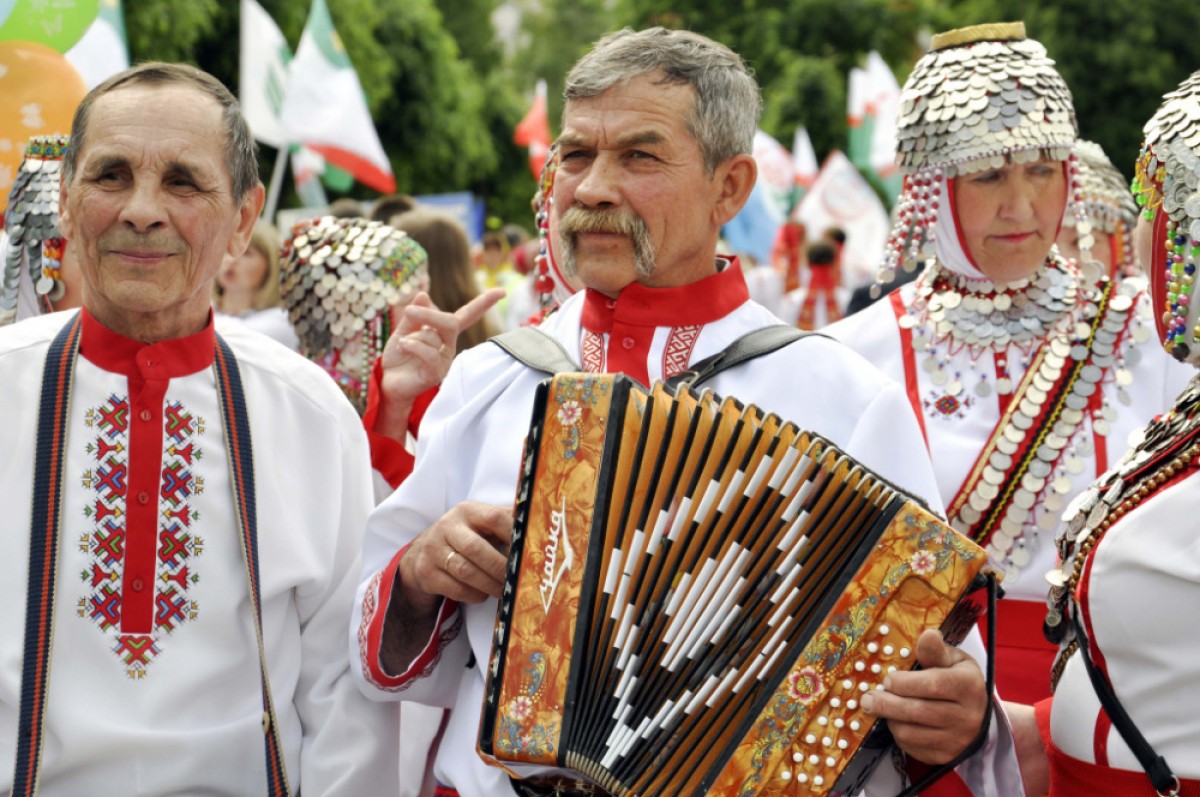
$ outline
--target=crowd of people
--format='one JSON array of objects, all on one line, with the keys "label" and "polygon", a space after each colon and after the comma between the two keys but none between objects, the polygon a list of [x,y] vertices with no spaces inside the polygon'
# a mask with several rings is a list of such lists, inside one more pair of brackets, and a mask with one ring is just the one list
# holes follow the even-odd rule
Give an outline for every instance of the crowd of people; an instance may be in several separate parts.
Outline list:
[{"label": "crowd of people", "polygon": [[[913,643],[912,669],[892,671],[853,701],[870,720],[886,720],[892,748],[856,786],[867,797],[895,796],[919,783],[927,795],[1200,795],[1200,690],[1189,666],[1186,603],[1200,575],[1188,519],[1199,453],[1200,302],[1192,302],[1200,250],[1200,71],[1182,82],[1147,124],[1132,192],[1108,156],[1078,131],[1070,91],[1043,47],[1016,22],[938,34],[902,89],[897,162],[907,177],[875,285],[853,291],[841,278],[842,231],[783,226],[770,264],[747,265],[721,241],[721,229],[744,207],[758,176],[751,148],[763,101],[741,56],[700,34],[656,28],[605,35],[567,74],[562,125],[534,197],[533,238],[511,225],[486,233],[476,254],[456,221],[404,195],[337,205],[281,234],[260,218],[264,197],[253,139],[232,93],[204,71],[183,64],[143,63],[98,85],[80,104],[69,136],[30,140],[5,211],[0,308],[0,381],[5,387],[0,481],[11,545],[0,566],[8,594],[0,639],[0,747],[16,763],[0,791],[17,795],[141,794],[476,795],[603,795],[603,787],[567,769],[489,761],[476,750],[510,545],[530,415],[546,372],[622,373],[645,385],[690,379],[701,366],[733,358],[705,387],[811,430],[925,505],[981,548],[1003,579],[1004,599],[955,646],[929,628]],[[771,773],[805,794],[799,760],[773,761]],[[789,334],[743,358],[744,342],[784,328]],[[544,728],[512,731],[528,747]]]}]

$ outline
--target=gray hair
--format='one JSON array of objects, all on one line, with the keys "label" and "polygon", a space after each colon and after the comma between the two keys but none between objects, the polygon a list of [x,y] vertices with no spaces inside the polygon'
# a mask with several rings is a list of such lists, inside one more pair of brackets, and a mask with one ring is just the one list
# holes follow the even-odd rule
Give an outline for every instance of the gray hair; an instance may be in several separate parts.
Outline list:
[{"label": "gray hair", "polygon": [[216,100],[223,109],[222,121],[226,133],[225,160],[232,182],[232,191],[235,202],[240,202],[248,190],[259,183],[257,147],[235,97],[222,83],[209,74],[190,65],[160,62],[145,62],[115,75],[91,90],[80,103],[74,116],[70,141],[63,160],[63,180],[69,184],[74,174],[78,155],[86,146],[88,121],[92,107],[100,96],[121,88],[140,85],[147,86],[179,85],[196,89]]},{"label": "gray hair", "polygon": [[691,85],[695,91],[695,101],[685,127],[701,149],[707,172],[711,175],[718,165],[738,154],[751,154],[761,108],[761,95],[753,74],[739,55],[724,45],[696,33],[655,27],[638,33],[628,28],[605,36],[572,69],[566,78],[564,97],[568,104],[571,100],[599,96],[617,84],[651,73],[661,73],[661,83]]}]

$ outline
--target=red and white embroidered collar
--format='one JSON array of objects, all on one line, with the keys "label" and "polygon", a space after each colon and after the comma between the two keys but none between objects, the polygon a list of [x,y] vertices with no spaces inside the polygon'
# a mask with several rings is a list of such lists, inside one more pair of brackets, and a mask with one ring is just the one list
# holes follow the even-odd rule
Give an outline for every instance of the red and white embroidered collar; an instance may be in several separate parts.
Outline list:
[{"label": "red and white embroidered collar", "polygon": [[83,324],[79,354],[97,366],[107,371],[144,379],[167,379],[189,375],[211,367],[215,356],[215,333],[211,311],[206,327],[198,333],[185,337],[149,344],[130,339],[107,329],[85,309],[81,311]]},{"label": "red and white embroidered collar", "polygon": [[687,368],[693,346],[703,326],[726,316],[750,298],[738,258],[720,258],[722,268],[717,273],[688,285],[666,288],[654,288],[632,282],[614,299],[591,289],[587,289],[582,314],[582,356],[584,370],[591,372],[621,372],[648,384],[647,362],[656,328],[671,327],[663,358],[662,376],[669,377]]}]

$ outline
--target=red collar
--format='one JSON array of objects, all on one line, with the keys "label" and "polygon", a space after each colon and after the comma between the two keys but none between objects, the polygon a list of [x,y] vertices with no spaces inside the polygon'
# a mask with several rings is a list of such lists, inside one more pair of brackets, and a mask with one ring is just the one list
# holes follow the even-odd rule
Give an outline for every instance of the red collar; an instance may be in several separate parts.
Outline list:
[{"label": "red collar", "polygon": [[615,300],[589,288],[586,292],[581,323],[585,329],[600,334],[609,333],[614,323],[651,327],[667,326],[672,327],[708,324],[726,316],[750,298],[738,257],[727,258],[725,267],[717,273],[688,285],[666,288],[652,288],[636,282],[625,287]]},{"label": "red collar", "polygon": [[206,328],[197,333],[186,337],[149,344],[129,339],[106,328],[85,309],[81,311],[83,324],[79,353],[95,365],[107,371],[145,379],[167,379],[189,375],[212,366],[215,354],[215,333],[211,311]]}]

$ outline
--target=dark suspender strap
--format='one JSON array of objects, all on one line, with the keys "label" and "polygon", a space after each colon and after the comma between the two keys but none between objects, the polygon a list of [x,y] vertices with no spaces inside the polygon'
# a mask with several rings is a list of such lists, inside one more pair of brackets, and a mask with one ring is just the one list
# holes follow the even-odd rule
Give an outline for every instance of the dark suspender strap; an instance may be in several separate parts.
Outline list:
[{"label": "dark suspender strap", "polygon": [[249,422],[239,370],[232,351],[222,337],[217,334],[214,368],[233,487],[233,494],[250,598],[253,607],[260,665],[263,707],[263,723],[269,797],[286,797],[290,794],[277,722],[270,688],[262,626],[253,453]]},{"label": "dark suspender strap", "polygon": [[558,341],[536,327],[520,327],[490,338],[490,341],[503,349],[516,359],[531,368],[542,371],[551,375],[582,371],[581,366],[574,362]]},{"label": "dark suspender strap", "polygon": [[1115,694],[1106,675],[1097,668],[1091,659],[1087,638],[1077,610],[1073,622],[1084,665],[1096,693],[1105,711],[1125,742],[1138,760],[1158,794],[1170,797],[1179,792],[1180,782],[1165,760],[1155,752],[1126,711]]},{"label": "dark suspender strap", "polygon": [[24,648],[16,756],[12,795],[16,797],[34,797],[37,792],[41,761],[44,718],[48,691],[54,624],[54,602],[61,522],[63,474],[73,365],[82,326],[80,316],[76,317],[62,328],[51,344],[43,370],[33,484]]},{"label": "dark suspender strap", "polygon": [[[40,772],[45,708],[48,695],[61,518],[64,468],[72,378],[82,324],[78,314],[55,338],[48,351],[43,373],[35,458],[25,636],[17,748],[12,797],[36,797]],[[218,336],[214,367],[233,485],[235,506],[258,641],[264,711],[263,720],[269,797],[290,796],[269,684],[262,633],[252,452],[248,415],[237,365],[229,346]]]},{"label": "dark suspender strap", "polygon": [[800,339],[818,333],[802,330],[790,325],[778,324],[754,330],[740,337],[723,350],[694,364],[691,368],[666,380],[669,386],[684,384],[694,387],[712,379],[722,372],[750,360],[774,351]]}]

